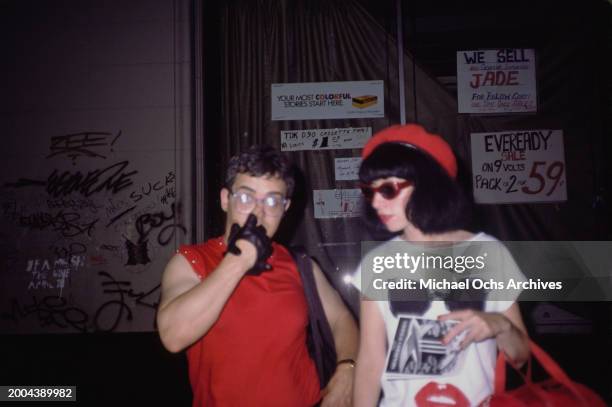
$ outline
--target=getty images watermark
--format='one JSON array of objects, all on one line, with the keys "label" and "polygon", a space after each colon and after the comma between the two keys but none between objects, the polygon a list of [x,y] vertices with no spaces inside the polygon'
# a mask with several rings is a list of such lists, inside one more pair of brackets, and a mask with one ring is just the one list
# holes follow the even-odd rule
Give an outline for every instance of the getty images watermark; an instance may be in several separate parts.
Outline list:
[{"label": "getty images watermark", "polygon": [[449,296],[469,301],[477,299],[497,300],[552,301],[612,301],[612,242],[503,242],[486,240],[480,241],[421,243],[409,243],[404,241],[376,242],[362,242],[361,289],[365,297],[374,300],[388,300],[391,291],[394,298],[408,300]]}]

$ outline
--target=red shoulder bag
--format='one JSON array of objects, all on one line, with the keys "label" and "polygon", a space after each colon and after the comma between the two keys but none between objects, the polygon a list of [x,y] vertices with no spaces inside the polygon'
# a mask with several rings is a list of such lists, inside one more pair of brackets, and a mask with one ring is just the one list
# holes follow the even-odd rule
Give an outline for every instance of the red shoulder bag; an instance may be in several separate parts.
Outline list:
[{"label": "red shoulder bag", "polygon": [[559,365],[542,349],[533,342],[529,341],[530,348],[532,356],[536,359],[550,376],[547,380],[536,383],[532,381],[531,372],[531,360],[529,361],[526,375],[521,374],[525,383],[516,389],[505,391],[506,374],[505,367],[506,362],[503,352],[500,352],[497,362],[495,374],[495,393],[481,403],[480,407],[534,407],[538,406],[555,407],[577,406],[592,407],[606,407],[605,403],[595,392],[584,385],[572,381]]}]

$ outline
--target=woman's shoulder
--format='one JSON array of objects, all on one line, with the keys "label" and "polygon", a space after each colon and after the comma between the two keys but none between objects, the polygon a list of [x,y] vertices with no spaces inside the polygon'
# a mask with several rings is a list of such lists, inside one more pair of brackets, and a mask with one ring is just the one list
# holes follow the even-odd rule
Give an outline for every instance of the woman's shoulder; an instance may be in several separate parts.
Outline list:
[{"label": "woman's shoulder", "polygon": [[456,242],[485,241],[496,241],[497,239],[483,232],[474,232],[466,230],[455,230],[453,231],[447,232],[441,235],[437,236],[437,240],[451,242]]},{"label": "woman's shoulder", "polygon": [[466,240],[477,241],[491,241],[496,242],[499,240],[493,236],[481,231],[479,232],[467,232],[471,234],[471,237]]}]

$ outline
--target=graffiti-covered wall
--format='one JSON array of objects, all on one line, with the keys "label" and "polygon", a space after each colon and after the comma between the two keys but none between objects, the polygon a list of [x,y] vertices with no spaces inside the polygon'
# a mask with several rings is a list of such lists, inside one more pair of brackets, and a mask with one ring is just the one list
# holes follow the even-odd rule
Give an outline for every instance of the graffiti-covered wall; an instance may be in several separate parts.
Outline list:
[{"label": "graffiti-covered wall", "polygon": [[189,142],[191,135],[189,1],[162,0],[142,2],[68,0],[60,2],[39,1],[9,2],[0,19],[0,35],[5,56],[0,61],[0,126],[2,133],[0,191],[0,333],[14,333],[126,331],[147,331],[155,329],[155,310],[159,301],[161,272],[177,246],[190,238]]}]

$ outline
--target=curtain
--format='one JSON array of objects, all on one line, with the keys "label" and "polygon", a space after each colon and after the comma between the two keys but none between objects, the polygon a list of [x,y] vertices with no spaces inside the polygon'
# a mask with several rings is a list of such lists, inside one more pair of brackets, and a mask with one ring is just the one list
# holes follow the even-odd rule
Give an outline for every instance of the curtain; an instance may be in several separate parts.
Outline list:
[{"label": "curtain", "polygon": [[[222,121],[220,165],[223,169],[229,157],[254,143],[264,143],[280,148],[280,130],[348,127],[372,127],[373,132],[400,121],[396,41],[356,0],[235,0],[226,2],[222,8]],[[603,113],[597,107],[602,96],[593,75],[589,75],[583,64],[593,50],[583,46],[590,33],[573,31],[566,39],[553,38],[536,50],[538,62],[539,113],[531,115],[475,116],[458,114],[456,97],[439,84],[408,52],[404,53],[407,115],[408,121],[416,121],[447,139],[458,154],[463,183],[471,189],[469,133],[515,129],[563,129],[567,167],[568,202],[553,204],[475,205],[474,228],[486,231],[503,240],[594,240],[610,238],[610,212],[606,203],[609,187],[606,174]],[[356,181],[334,181],[334,157],[359,156],[360,150],[323,150],[287,153],[302,171],[291,209],[283,222],[278,237],[283,242],[303,245],[320,263],[338,287],[341,276],[352,271],[360,259],[360,241],[370,238],[359,218],[335,219],[315,219],[313,214],[312,189],[357,188]],[[377,80],[385,82],[385,119],[285,121],[271,121],[271,83]]]}]

